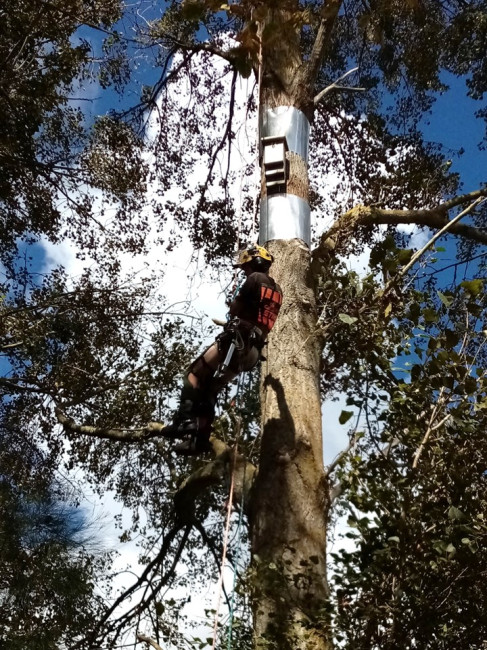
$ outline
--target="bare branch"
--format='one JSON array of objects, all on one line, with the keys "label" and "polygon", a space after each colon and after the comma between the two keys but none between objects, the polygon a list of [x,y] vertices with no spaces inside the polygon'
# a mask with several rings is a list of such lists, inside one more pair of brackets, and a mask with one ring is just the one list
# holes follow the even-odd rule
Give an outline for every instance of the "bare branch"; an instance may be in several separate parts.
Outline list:
[{"label": "bare branch", "polygon": [[448,412],[440,421],[434,424],[434,422],[440,412],[446,405],[448,401],[448,395],[447,395],[444,387],[442,387],[440,391],[438,399],[432,407],[431,415],[427,427],[426,431],[420,444],[414,456],[412,466],[413,469],[417,468],[421,455],[427,443],[432,432],[443,426],[452,415]]},{"label": "bare branch", "polygon": [[64,414],[60,408],[56,406],[55,413],[58,421],[68,432],[82,434],[101,439],[107,439],[130,442],[136,442],[153,438],[159,436],[164,426],[162,423],[150,422],[145,428],[129,429],[105,428],[78,424],[71,418]]},{"label": "bare branch", "polygon": [[328,0],[324,5],[321,11],[321,19],[320,23],[307,65],[303,67],[301,72],[295,82],[296,87],[303,85],[309,87],[313,87],[323,60],[326,49],[329,43],[331,34],[339,11],[342,4],[342,0]]},{"label": "bare branch", "polygon": [[234,56],[222,50],[207,42],[201,43],[184,43],[175,39],[170,38],[172,44],[179,50],[193,54],[196,54],[201,52],[205,52],[223,59],[233,66]]},{"label": "bare branch", "polygon": [[405,276],[414,265],[433,245],[441,236],[452,229],[459,220],[468,214],[477,206],[487,199],[478,198],[454,218],[446,223],[443,227],[432,236],[425,245],[412,256],[410,261],[388,282],[384,289],[384,294],[388,293],[393,286],[397,285],[400,279]]},{"label": "bare branch", "polygon": [[18,347],[24,344],[24,341],[17,341],[17,342],[6,344],[1,346],[1,349],[4,350],[11,349],[17,347]]},{"label": "bare branch", "polygon": [[22,378],[13,378],[13,380],[9,380],[0,376],[0,386],[14,392],[20,391],[21,392],[28,392],[45,393],[46,391],[40,389],[29,385],[24,385],[16,382],[23,382]]},{"label": "bare branch", "polygon": [[344,74],[340,77],[334,82],[325,88],[316,95],[313,100],[315,105],[319,103],[323,97],[334,90],[357,91],[363,92],[367,89],[363,88],[342,86],[338,84],[351,74],[357,71],[360,68],[355,67]]},{"label": "bare branch", "polygon": [[[192,528],[192,524],[184,524],[177,522],[165,536],[161,548],[155,557],[146,567],[135,583],[118,596],[111,606],[105,611],[93,630],[86,638],[81,639],[73,646],[73,650],[79,649],[85,646],[86,640],[95,641],[103,626],[121,604],[139,589],[144,582],[151,581],[151,571],[153,577],[156,571],[160,580],[149,602],[147,601],[140,602],[123,614],[114,624],[112,628],[118,623],[128,620],[142,611],[149,605],[149,603],[174,575],[177,563],[178,563]],[[160,568],[166,556],[173,541],[181,530],[183,530],[183,534],[170,567],[168,571],[161,576],[161,572]]]},{"label": "bare branch", "polygon": [[151,646],[156,650],[163,650],[163,648],[155,641],[149,637],[141,634],[137,632],[136,637],[138,642],[142,642],[146,643]]},{"label": "bare branch", "polygon": [[346,448],[341,451],[330,464],[326,467],[325,472],[325,476],[328,478],[337,466],[347,455],[354,446],[360,436],[356,434],[350,437],[349,443]]},{"label": "bare branch", "polygon": [[432,432],[436,430],[442,426],[451,417],[450,413],[446,414],[436,425],[432,426],[431,421],[423,438],[415,454],[412,465],[413,469],[417,467],[421,455]]}]

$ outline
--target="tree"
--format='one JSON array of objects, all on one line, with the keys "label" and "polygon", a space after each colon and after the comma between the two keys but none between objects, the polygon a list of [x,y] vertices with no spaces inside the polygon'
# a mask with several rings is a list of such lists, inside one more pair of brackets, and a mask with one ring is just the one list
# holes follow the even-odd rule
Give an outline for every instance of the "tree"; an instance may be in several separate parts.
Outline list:
[{"label": "tree", "polygon": [[[131,129],[104,116],[93,125],[80,108],[96,79],[101,76],[107,87],[122,75],[115,55],[107,58],[98,66],[94,49],[96,31],[110,28],[121,16],[120,4],[115,0],[109,2],[48,2],[4,3],[2,11],[0,58],[2,106],[0,110],[1,134],[0,160],[1,164],[0,198],[1,250],[3,264],[12,263],[19,241],[36,241],[41,237],[56,242],[69,235],[83,248],[97,252],[92,240],[100,241],[100,227],[104,230],[106,245],[123,247],[133,251],[141,247],[141,237],[123,235],[123,227],[112,232],[104,216],[107,209],[116,210],[120,226],[129,216],[133,219],[144,188],[144,166],[140,158],[140,143]],[[88,187],[105,189],[104,201],[94,206]],[[85,28],[85,38],[73,39],[73,32]],[[142,235],[143,230],[141,222],[138,231]]]},{"label": "tree", "polygon": [[[406,223],[452,235],[461,241],[456,269],[474,257],[476,243],[485,243],[484,187],[459,196],[459,179],[448,171],[442,149],[423,142],[417,123],[443,89],[441,70],[465,76],[471,96],[480,98],[485,90],[485,4],[481,2],[340,2],[218,3],[203,1],[170,2],[163,16],[145,25],[145,42],[158,42],[162,76],[131,116],[144,117],[143,109],[157,99],[162,129],[154,150],[161,153],[156,170],[163,190],[173,183],[185,194],[191,164],[177,137],[185,121],[192,133],[194,150],[208,157],[208,174],[191,212],[168,200],[165,207],[209,261],[219,262],[230,253],[236,238],[234,210],[229,202],[230,173],[223,176],[220,193],[207,191],[216,175],[217,154],[231,147],[236,74],[257,76],[261,109],[292,107],[314,124],[311,142],[311,180],[316,188],[310,193],[304,160],[288,152],[287,192],[323,210],[318,183],[323,170],[337,167],[337,140],[345,163],[339,171],[351,190],[348,202],[333,193],[335,224],[320,236],[313,254],[300,238],[276,238],[266,243],[276,258],[273,274],[284,288],[285,304],[269,343],[262,372],[262,434],[258,459],[248,451],[238,459],[242,489],[252,479],[247,501],[252,561],[250,582],[255,648],[328,648],[338,638],[357,648],[390,647],[456,647],[469,629],[468,647],[478,647],[485,633],[479,622],[484,588],[468,565],[473,559],[482,567],[481,541],[484,534],[481,463],[483,402],[482,263],[459,288],[437,273],[427,282],[417,277],[416,265],[436,243],[416,256],[396,226]],[[94,631],[102,636],[105,623],[117,634],[143,611],[153,611],[152,623],[158,643],[166,634],[160,593],[173,577],[184,546],[195,573],[200,566],[191,534],[195,530],[210,548],[217,544],[216,530],[202,526],[218,502],[218,492],[194,504],[202,486],[216,483],[232,463],[228,446],[215,439],[215,459],[189,476],[175,493],[176,510],[169,515],[161,495],[144,494],[138,474],[142,463],[155,468],[154,452],[140,443],[157,436],[158,425],[141,426],[154,398],[141,413],[127,417],[116,385],[98,401],[103,373],[93,371],[93,354],[83,369],[93,380],[91,391],[74,403],[55,388],[52,398],[73,446],[73,458],[91,466],[94,480],[116,481],[128,505],[143,504],[159,527],[158,549],[133,589],[150,585],[134,608],[111,623],[117,601]],[[365,413],[364,431],[352,431],[350,447],[325,471],[322,465],[321,400],[336,390],[346,390],[351,405]],[[342,502],[359,536],[356,552],[342,552],[331,586],[327,574],[326,537],[331,517]],[[194,68],[195,56],[222,58],[232,76],[229,99],[220,93],[222,85]],[[340,258],[366,246],[371,246],[371,274],[362,280],[345,268]],[[185,75],[198,106],[178,111],[167,88],[178,75]],[[156,447],[165,461],[161,487],[170,488],[182,467],[162,440]],[[228,108],[228,122],[213,144],[195,117],[198,111],[213,125],[215,113]],[[157,379],[136,366],[127,374],[121,361],[120,372],[153,395]],[[357,63],[363,92],[339,88],[342,80]],[[406,361],[414,359],[407,382],[390,369],[392,360]],[[466,487],[457,455],[464,459],[475,478]],[[251,232],[252,204],[248,201],[242,233]],[[463,594],[472,588],[480,599],[467,608]],[[108,469],[114,458],[122,456],[117,477]],[[159,386],[173,386],[169,365]],[[434,623],[420,612],[440,610]],[[109,358],[111,341],[105,341],[101,360]],[[228,46],[223,36],[230,33],[237,45]],[[223,418],[217,433],[229,435]],[[129,440],[137,445],[135,453],[126,451]],[[167,72],[176,51],[182,55]],[[343,411],[344,424],[353,412]],[[477,428],[478,438],[466,439]]]},{"label": "tree", "polygon": [[83,638],[104,605],[100,593],[95,593],[95,584],[102,585],[98,577],[106,573],[108,556],[96,549],[99,532],[86,520],[85,513],[75,504],[80,495],[69,494],[68,483],[56,477],[49,457],[36,448],[34,443],[16,429],[14,420],[6,427],[6,418],[2,418],[0,465],[0,510],[1,514],[0,537],[0,553],[2,560],[2,575],[0,581],[0,639],[6,647],[22,650],[33,646],[48,650],[57,648]]},{"label": "tree", "polygon": [[[119,306],[125,323],[138,319],[138,300],[150,283],[132,290],[119,276],[120,260],[113,257],[113,250],[134,252],[144,246],[144,218],[135,232],[122,226],[125,219],[133,226],[144,193],[145,168],[140,156],[140,141],[131,128],[106,116],[94,121],[79,107],[99,77],[107,87],[121,75],[116,56],[106,57],[100,67],[95,60],[96,34],[111,27],[121,14],[119,2],[6,2],[1,8],[0,81],[0,252],[0,366],[1,508],[0,553],[2,562],[0,638],[9,648],[59,648],[82,641],[105,606],[101,594],[108,595],[108,554],[91,544],[79,504],[81,491],[78,478],[60,473],[63,464],[73,467],[76,461],[63,459],[66,448],[48,404],[55,394],[64,394],[73,408],[110,390],[110,381],[93,389],[89,371],[99,367],[104,345],[95,333],[97,321],[112,328],[101,337],[114,343],[111,356],[105,357],[108,376],[122,361],[117,357]],[[42,275],[39,241],[59,242],[69,234],[87,256],[104,258],[98,273],[92,269],[71,282],[61,268]],[[136,351],[127,339],[122,344],[125,361]],[[107,212],[116,217],[114,230],[107,218]],[[111,302],[110,317],[103,311]],[[75,498],[66,486],[79,491]]]}]

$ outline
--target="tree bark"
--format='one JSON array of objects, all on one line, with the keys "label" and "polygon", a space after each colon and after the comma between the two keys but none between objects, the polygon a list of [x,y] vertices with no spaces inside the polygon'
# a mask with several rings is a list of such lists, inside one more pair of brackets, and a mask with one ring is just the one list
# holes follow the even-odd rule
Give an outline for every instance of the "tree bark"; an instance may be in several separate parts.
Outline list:
[{"label": "tree bark", "polygon": [[[329,506],[329,492],[323,464],[321,403],[319,383],[322,343],[317,330],[316,295],[310,268],[310,250],[301,239],[279,240],[264,244],[276,258],[270,272],[283,289],[283,306],[264,353],[267,359],[262,368],[261,402],[262,406],[262,438],[259,468],[253,488],[249,512],[251,532],[253,608],[255,644],[256,649],[303,650],[327,650],[331,647],[328,611],[329,592],[326,573],[326,537]],[[315,81],[341,2],[332,0],[323,11],[311,57],[304,61],[301,50],[301,30],[292,26],[300,3],[289,1],[271,11],[268,17],[283,38],[262,43],[260,110],[290,105],[303,112],[311,123],[313,118]],[[292,152],[288,152],[288,175],[285,192],[308,202],[309,181],[306,161]],[[263,183],[261,197],[267,194]]]},{"label": "tree bark", "polygon": [[309,275],[309,250],[299,239],[273,241],[267,245],[276,259],[271,272],[283,289],[284,297],[283,307],[269,340],[262,376],[262,411],[263,431],[259,471],[254,486],[250,513],[253,572],[254,629],[257,648],[278,648],[282,650],[324,650],[329,648],[326,610],[328,591],[326,576],[326,529],[328,508],[326,482],[323,470],[320,393],[319,389],[320,341],[315,330],[316,321],[315,294]]}]

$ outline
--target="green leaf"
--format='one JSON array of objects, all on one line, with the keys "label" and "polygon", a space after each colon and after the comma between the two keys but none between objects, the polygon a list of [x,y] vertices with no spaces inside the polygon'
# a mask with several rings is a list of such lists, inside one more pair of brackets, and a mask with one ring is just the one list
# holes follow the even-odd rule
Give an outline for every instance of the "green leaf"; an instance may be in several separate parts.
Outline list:
[{"label": "green leaf", "polygon": [[193,0],[191,1],[186,1],[181,7],[181,14],[183,18],[189,21],[199,21],[204,17],[206,9],[202,3]]},{"label": "green leaf", "polygon": [[340,424],[344,424],[350,420],[354,413],[351,411],[342,410],[342,411],[339,417],[339,422]]},{"label": "green leaf", "polygon": [[427,323],[434,323],[438,321],[438,314],[436,310],[432,308],[425,308],[422,313],[424,318]]},{"label": "green leaf", "polygon": [[454,506],[451,506],[448,511],[448,518],[451,520],[460,520],[465,518],[465,516],[463,512],[459,509]]},{"label": "green leaf", "polygon": [[228,54],[231,59],[232,64],[236,71],[244,78],[248,78],[252,71],[252,65],[247,49],[242,46],[237,46],[239,47],[231,48],[228,52]]},{"label": "green leaf", "polygon": [[454,386],[454,378],[450,375],[446,375],[442,377],[441,378],[441,385],[452,390]]},{"label": "green leaf", "polygon": [[165,608],[163,603],[159,601],[156,601],[155,606],[156,613],[159,617],[160,616],[163,614]]},{"label": "green leaf", "polygon": [[456,332],[449,329],[448,328],[445,332],[445,341],[446,347],[450,349],[454,347],[458,344],[459,340],[459,336]]},{"label": "green leaf", "polygon": [[338,313],[338,318],[343,322],[349,325],[355,323],[358,319],[347,314],[341,313],[339,315]]},{"label": "green leaf", "polygon": [[473,279],[475,280],[464,281],[460,283],[460,286],[464,288],[470,295],[474,297],[478,295],[483,289],[484,285],[484,281],[481,279]]},{"label": "green leaf", "polygon": [[474,377],[468,376],[467,376],[464,383],[465,387],[465,392],[470,395],[476,392],[477,390],[478,384],[477,386],[477,381]]},{"label": "green leaf", "polygon": [[397,256],[399,263],[404,265],[408,263],[411,259],[413,255],[414,251],[413,249],[402,249],[398,252]]},{"label": "green leaf", "polygon": [[448,296],[444,294],[440,291],[438,289],[437,293],[441,301],[446,307],[450,307],[453,302],[453,298],[452,296]]}]

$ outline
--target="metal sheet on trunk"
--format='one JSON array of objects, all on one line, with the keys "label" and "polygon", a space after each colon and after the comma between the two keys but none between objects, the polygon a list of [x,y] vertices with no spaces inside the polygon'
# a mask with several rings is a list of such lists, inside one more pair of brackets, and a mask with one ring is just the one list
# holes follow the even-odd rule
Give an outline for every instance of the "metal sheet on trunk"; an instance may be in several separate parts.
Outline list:
[{"label": "metal sheet on trunk", "polygon": [[260,138],[267,137],[285,136],[289,150],[298,154],[307,162],[308,158],[309,133],[310,129],[309,122],[303,112],[291,106],[280,106],[275,108],[262,108],[260,116]]},{"label": "metal sheet on trunk", "polygon": [[311,240],[310,213],[309,204],[301,198],[291,194],[276,194],[261,199],[260,208],[260,231],[259,238],[261,245],[270,240],[283,239],[287,240],[297,238],[302,239],[309,247]]}]

